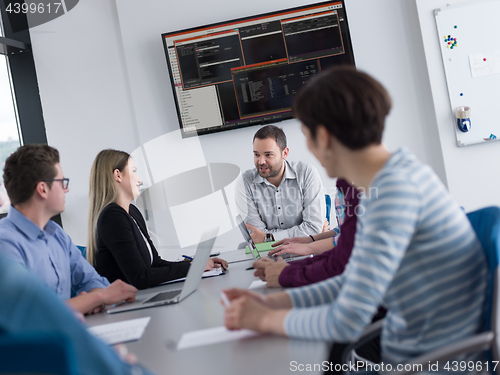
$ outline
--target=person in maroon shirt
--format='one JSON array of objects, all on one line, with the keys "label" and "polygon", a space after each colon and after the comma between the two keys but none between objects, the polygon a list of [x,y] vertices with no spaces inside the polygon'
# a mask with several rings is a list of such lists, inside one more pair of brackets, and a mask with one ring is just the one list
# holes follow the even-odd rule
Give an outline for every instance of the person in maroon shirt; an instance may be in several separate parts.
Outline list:
[{"label": "person in maroon shirt", "polygon": [[[255,275],[266,281],[268,287],[297,287],[307,285],[333,277],[342,273],[350,257],[354,242],[357,220],[357,206],[359,202],[359,191],[343,179],[337,180],[337,188],[341,191],[344,196],[345,201],[344,220],[340,228],[340,235],[337,245],[331,249],[313,257],[287,263],[281,259],[277,262],[263,257],[252,265],[256,269]],[[287,240],[282,241],[285,245]]]}]

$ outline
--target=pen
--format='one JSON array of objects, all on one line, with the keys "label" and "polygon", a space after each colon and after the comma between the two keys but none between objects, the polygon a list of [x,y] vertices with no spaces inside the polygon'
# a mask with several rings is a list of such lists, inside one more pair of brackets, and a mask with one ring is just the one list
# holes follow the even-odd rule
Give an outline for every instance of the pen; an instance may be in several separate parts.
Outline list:
[{"label": "pen", "polygon": [[222,290],[220,293],[220,295],[221,299],[225,307],[229,307],[230,306],[230,302],[226,295]]},{"label": "pen", "polygon": [[181,256],[188,260],[192,261],[193,259],[194,258],[186,255],[183,255]]},{"label": "pen", "polygon": [[244,270],[251,270],[256,268],[253,267],[249,267]]}]

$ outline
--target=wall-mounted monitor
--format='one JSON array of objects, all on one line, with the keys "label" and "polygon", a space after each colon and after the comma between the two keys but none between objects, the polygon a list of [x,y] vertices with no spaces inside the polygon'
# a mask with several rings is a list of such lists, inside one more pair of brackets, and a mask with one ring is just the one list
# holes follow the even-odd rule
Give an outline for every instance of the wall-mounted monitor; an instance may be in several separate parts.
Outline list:
[{"label": "wall-mounted monitor", "polygon": [[291,105],[294,96],[310,77],[331,66],[343,64],[355,65],[344,2],[344,0],[325,2],[208,25],[166,33],[162,35],[179,123],[183,137],[205,134],[260,124],[272,123],[292,118]]}]

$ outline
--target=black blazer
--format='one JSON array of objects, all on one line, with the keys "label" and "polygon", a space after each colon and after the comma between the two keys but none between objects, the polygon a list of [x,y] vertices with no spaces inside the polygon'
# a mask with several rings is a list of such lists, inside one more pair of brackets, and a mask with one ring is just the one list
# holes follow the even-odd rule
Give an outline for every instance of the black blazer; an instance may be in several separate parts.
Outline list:
[{"label": "black blazer", "polygon": [[[190,265],[190,262],[171,262],[161,259],[147,231],[144,219],[138,208],[131,204],[128,213],[119,205],[111,203],[102,210],[97,223],[97,249],[95,258],[96,270],[111,282],[120,279],[140,289],[156,286],[163,282],[186,276]],[[150,254],[146,244],[133,218],[134,218],[150,245],[153,257],[152,264]]]}]

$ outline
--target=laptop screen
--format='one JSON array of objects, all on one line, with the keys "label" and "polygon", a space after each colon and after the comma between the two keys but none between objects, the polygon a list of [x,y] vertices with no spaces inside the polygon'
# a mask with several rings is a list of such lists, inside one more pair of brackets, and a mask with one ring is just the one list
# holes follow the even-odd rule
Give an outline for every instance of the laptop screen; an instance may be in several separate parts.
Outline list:
[{"label": "laptop screen", "polygon": [[236,216],[238,226],[244,238],[245,242],[247,242],[248,246],[251,251],[254,258],[255,260],[260,259],[260,255],[258,251],[244,222],[240,214]]}]

